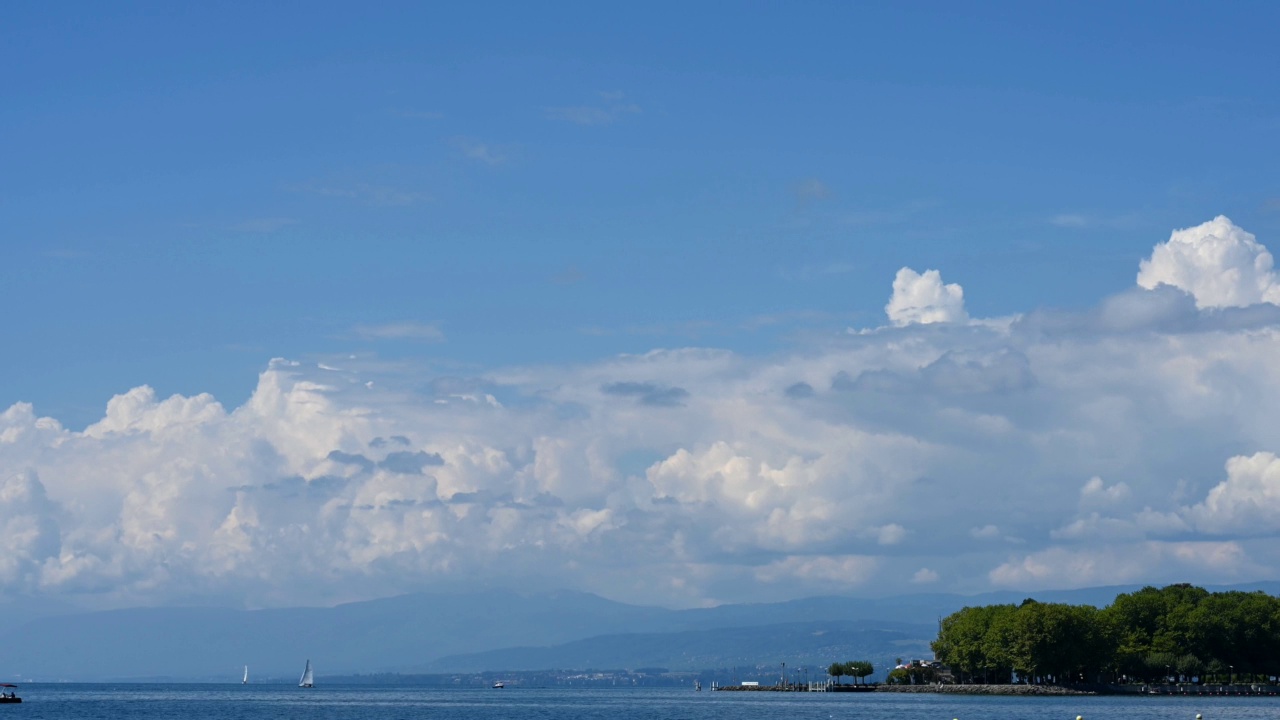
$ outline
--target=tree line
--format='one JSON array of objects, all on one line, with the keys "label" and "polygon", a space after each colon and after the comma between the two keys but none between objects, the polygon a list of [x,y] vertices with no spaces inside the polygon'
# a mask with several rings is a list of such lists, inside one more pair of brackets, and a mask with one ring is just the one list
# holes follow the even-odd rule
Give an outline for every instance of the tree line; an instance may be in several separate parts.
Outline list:
[{"label": "tree line", "polygon": [[1148,587],[1119,596],[1106,608],[1025,600],[1019,605],[994,605],[965,608],[944,618],[932,647],[937,660],[949,666],[958,682],[1007,683],[1015,676],[1022,681],[1036,683],[1221,682],[1269,679],[1280,674],[1280,599],[1262,592],[1211,592],[1185,583],[1161,588]]},{"label": "tree line", "polygon": [[874,670],[872,663],[865,661],[849,661],[842,663],[834,663],[829,666],[828,671],[829,675],[836,678],[838,683],[843,675],[855,678],[855,682],[860,681],[861,679],[873,674]]}]

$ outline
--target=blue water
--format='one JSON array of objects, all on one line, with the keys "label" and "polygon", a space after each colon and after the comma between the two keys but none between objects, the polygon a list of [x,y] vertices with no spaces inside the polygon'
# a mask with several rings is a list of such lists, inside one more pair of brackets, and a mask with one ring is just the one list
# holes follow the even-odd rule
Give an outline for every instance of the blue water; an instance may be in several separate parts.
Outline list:
[{"label": "blue water", "polygon": [[978,720],[1073,719],[1080,714],[1087,720],[1122,718],[1129,720],[1193,720],[1198,712],[1207,720],[1274,720],[1280,716],[1280,697],[990,697],[888,693],[844,694],[693,691],[689,689],[455,689],[355,686],[323,686],[308,690],[286,685],[153,685],[29,684],[19,689],[25,701],[18,705],[0,705],[0,720],[95,720],[99,719],[186,720],[409,720],[919,720]]}]

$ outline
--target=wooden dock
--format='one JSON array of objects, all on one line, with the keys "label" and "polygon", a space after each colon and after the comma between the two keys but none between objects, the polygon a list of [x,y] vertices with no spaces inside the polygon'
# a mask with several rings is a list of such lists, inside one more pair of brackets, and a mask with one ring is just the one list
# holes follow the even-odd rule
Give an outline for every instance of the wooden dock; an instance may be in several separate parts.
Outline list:
[{"label": "wooden dock", "polygon": [[874,692],[878,684],[845,685],[826,682],[811,682],[809,683],[790,683],[783,685],[732,685],[716,686],[712,690],[721,691],[746,691],[769,692]]}]

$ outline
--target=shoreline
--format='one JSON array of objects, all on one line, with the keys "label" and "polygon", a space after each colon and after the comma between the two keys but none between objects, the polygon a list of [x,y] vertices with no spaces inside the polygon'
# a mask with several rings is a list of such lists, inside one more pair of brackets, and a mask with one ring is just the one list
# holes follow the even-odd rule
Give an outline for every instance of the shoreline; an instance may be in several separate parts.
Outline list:
[{"label": "shoreline", "polygon": [[1031,696],[1035,695],[1054,696],[1081,696],[1105,694],[1122,694],[1113,692],[1056,685],[1038,685],[1016,684],[992,685],[962,684],[947,684],[945,685],[878,685],[876,691],[881,692],[979,695],[1010,695]]},{"label": "shoreline", "polygon": [[1086,689],[1052,685],[1028,685],[1022,684],[988,685],[949,684],[945,685],[903,685],[869,684],[836,686],[822,690],[809,690],[804,685],[772,686],[720,686],[713,689],[717,691],[774,692],[819,692],[852,693],[858,694],[872,692],[952,694],[969,695],[1037,695],[1056,696],[1079,695],[1120,694],[1124,693],[1105,690]]},{"label": "shoreline", "polygon": [[[1261,684],[1207,685],[1137,685],[1115,686],[1106,685],[1080,686],[1011,684],[989,685],[975,684],[911,685],[868,684],[859,686],[850,685],[812,690],[812,692],[852,692],[856,693],[875,692],[1007,696],[1117,696],[1122,695],[1145,696],[1280,696],[1280,685]],[[717,691],[811,692],[804,686],[725,686],[715,687]]]}]

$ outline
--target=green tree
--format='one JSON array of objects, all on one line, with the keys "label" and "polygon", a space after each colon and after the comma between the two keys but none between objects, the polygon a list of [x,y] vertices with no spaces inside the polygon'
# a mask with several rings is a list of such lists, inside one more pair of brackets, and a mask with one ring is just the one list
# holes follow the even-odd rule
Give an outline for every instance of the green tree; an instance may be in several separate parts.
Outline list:
[{"label": "green tree", "polygon": [[1178,655],[1193,654],[1202,658],[1206,657],[1204,618],[1200,607],[1211,595],[1203,589],[1186,584],[1177,584],[1162,588],[1146,587],[1134,593],[1121,594],[1103,613],[1116,633],[1116,669],[1123,674],[1153,682],[1157,676],[1145,661],[1152,652]]},{"label": "green tree", "polygon": [[1229,666],[1220,659],[1214,658],[1207,663],[1206,668],[1207,674],[1212,678],[1212,682],[1226,682],[1229,676]]},{"label": "green tree", "polygon": [[828,674],[837,679],[837,683],[842,684],[840,678],[846,674],[845,669],[845,664],[836,662],[831,664],[828,668]]},{"label": "green tree", "polygon": [[852,661],[847,664],[847,674],[855,678],[859,681],[868,676],[874,673],[874,668],[871,662],[865,661]]},{"label": "green tree", "polygon": [[886,678],[886,683],[893,685],[904,685],[911,684],[910,674],[906,668],[895,668],[889,672]]},{"label": "green tree", "polygon": [[[1009,665],[1002,651],[1003,642],[1000,638],[1004,621],[1016,608],[1010,604],[992,606],[967,607],[943,619],[938,639],[931,644],[936,658],[972,680],[979,679],[984,682],[990,682],[992,677],[997,677]],[[1009,681],[1006,673],[1002,682]]]},{"label": "green tree", "polygon": [[1188,681],[1192,678],[1200,678],[1203,674],[1205,670],[1205,664],[1194,654],[1187,653],[1177,657],[1174,666],[1174,670],[1179,676]]},{"label": "green tree", "polygon": [[984,683],[1006,683],[1011,681],[1014,668],[1012,650],[1016,633],[1017,608],[1012,605],[995,606],[990,626],[983,639],[982,648],[985,661],[983,668]]},{"label": "green tree", "polygon": [[1110,645],[1097,609],[1086,605],[1073,605],[1027,601],[1019,607],[1013,619],[1010,656],[1015,670],[1021,675],[1035,681],[1047,681],[1072,683],[1095,679],[1100,669],[1107,666],[1110,658]]},{"label": "green tree", "polygon": [[[938,660],[950,666],[959,682],[1008,682],[1013,673],[1030,682],[1088,682],[1125,677],[1150,683],[1169,676],[1224,679],[1233,675],[1240,680],[1280,674],[1280,598],[1258,592],[1209,593],[1202,588],[1181,584],[1118,595],[1113,604],[1102,610],[1089,606],[1037,602],[1029,598],[1021,604],[967,607],[942,619],[937,639],[931,645]],[[909,672],[892,675],[913,682],[921,679]]]},{"label": "green tree", "polygon": [[1196,614],[1196,627],[1199,643],[1203,648],[1203,657],[1217,659],[1227,666],[1228,674],[1238,673],[1247,676],[1254,674],[1275,675],[1280,667],[1280,599],[1258,592],[1233,592],[1211,594],[1198,606]]},{"label": "green tree", "polygon": [[1168,652],[1154,652],[1147,655],[1145,659],[1146,670],[1144,677],[1150,681],[1164,683],[1172,681],[1172,677],[1177,674],[1177,668],[1178,656]]}]

